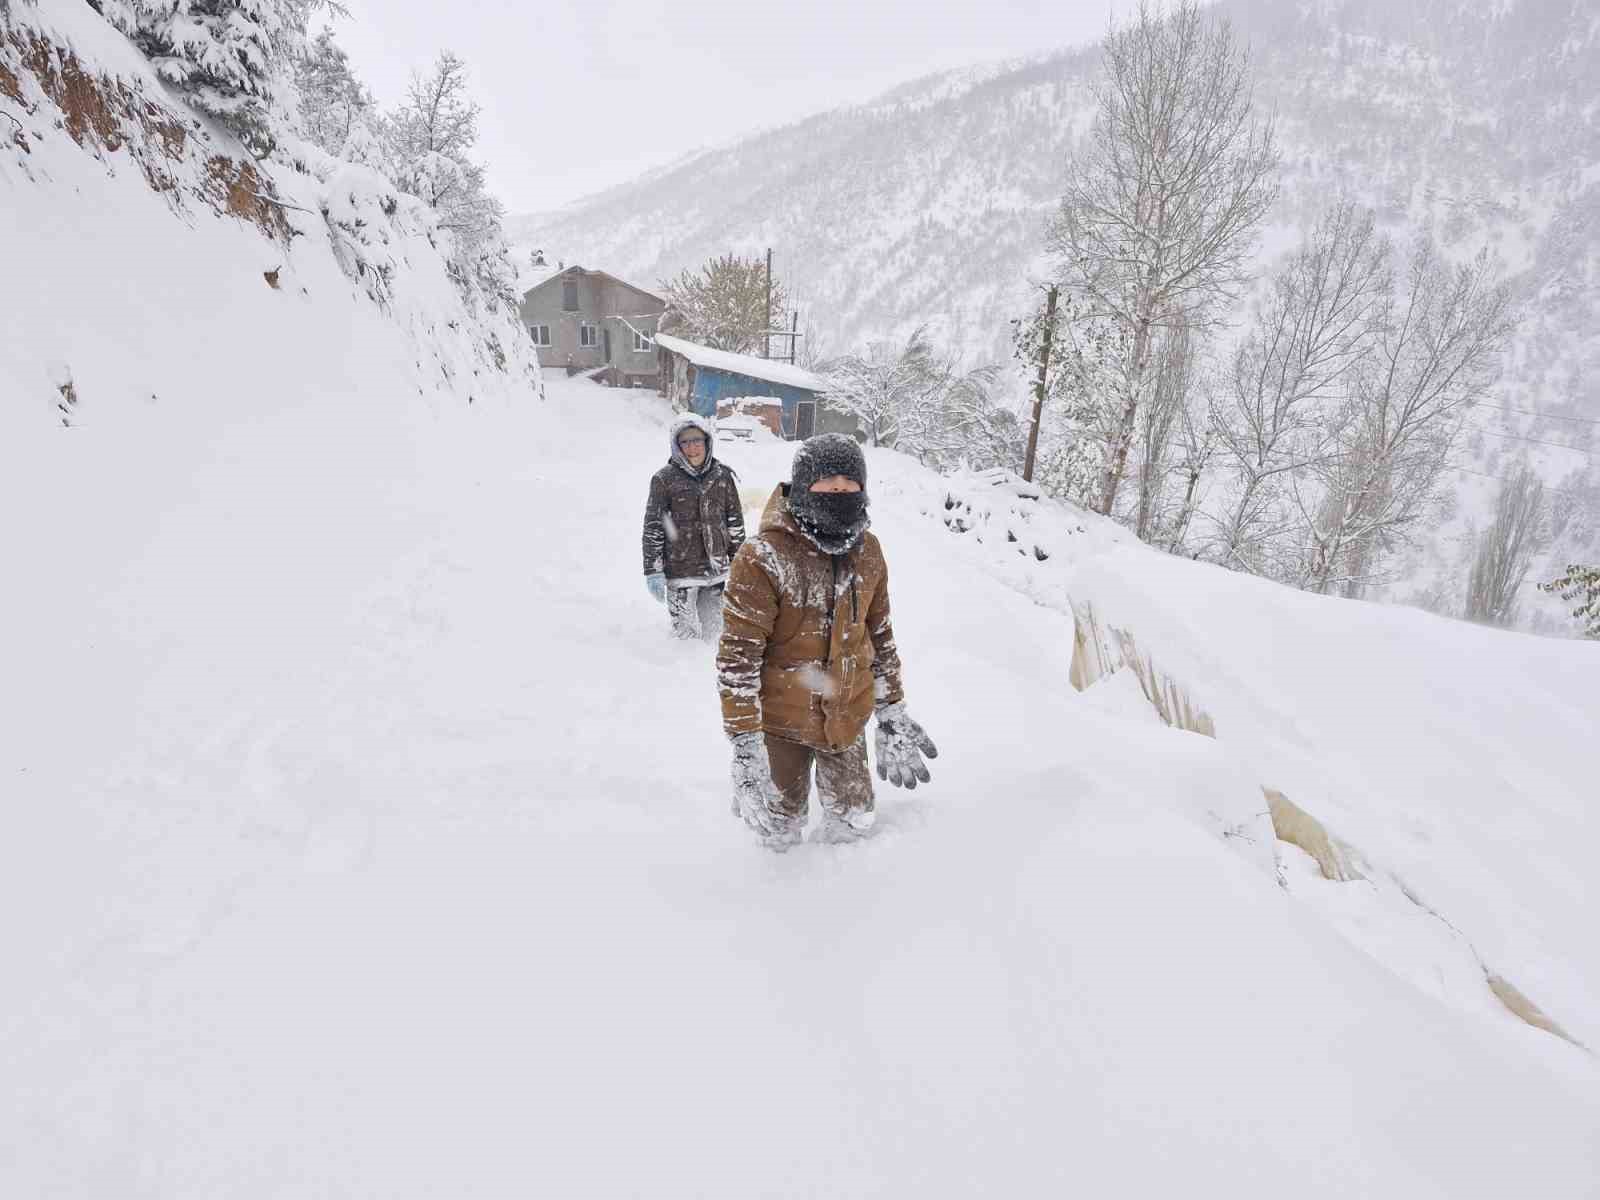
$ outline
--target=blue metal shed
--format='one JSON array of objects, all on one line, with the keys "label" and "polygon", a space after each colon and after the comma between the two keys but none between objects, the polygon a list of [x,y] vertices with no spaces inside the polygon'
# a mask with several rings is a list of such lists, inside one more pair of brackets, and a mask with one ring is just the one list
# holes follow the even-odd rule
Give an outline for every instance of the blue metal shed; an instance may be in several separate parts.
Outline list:
[{"label": "blue metal shed", "polygon": [[711,349],[668,335],[657,335],[656,344],[666,358],[661,374],[666,392],[673,401],[706,417],[715,417],[721,400],[743,397],[772,397],[781,401],[785,437],[809,436],[816,414],[815,403],[826,389],[826,382],[814,374],[787,363]]}]

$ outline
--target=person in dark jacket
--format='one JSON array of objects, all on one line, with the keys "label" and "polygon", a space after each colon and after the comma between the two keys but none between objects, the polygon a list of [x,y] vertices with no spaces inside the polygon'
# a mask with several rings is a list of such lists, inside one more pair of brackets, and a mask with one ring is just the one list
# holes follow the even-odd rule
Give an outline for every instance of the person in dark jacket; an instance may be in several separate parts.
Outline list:
[{"label": "person in dark jacket", "polygon": [[722,596],[732,558],[746,539],[737,475],[714,456],[714,432],[711,422],[691,413],[675,419],[669,427],[670,461],[652,477],[644,519],[642,542],[644,574],[650,593],[667,604],[673,634],[679,638],[715,637],[720,633]]},{"label": "person in dark jacket", "polygon": [[910,789],[931,779],[924,759],[938,756],[934,742],[906,712],[901,664],[890,617],[887,564],[881,546],[868,527],[865,459],[855,440],[837,433],[808,438],[795,455],[791,479],[772,493],[756,536],[734,557],[727,589],[717,667],[725,731],[733,745],[733,810],[773,849],[783,850],[799,841],[806,822],[813,771],[823,810],[818,840],[849,841],[869,834],[876,820],[864,732],[869,718],[876,717],[875,748],[879,778]]}]

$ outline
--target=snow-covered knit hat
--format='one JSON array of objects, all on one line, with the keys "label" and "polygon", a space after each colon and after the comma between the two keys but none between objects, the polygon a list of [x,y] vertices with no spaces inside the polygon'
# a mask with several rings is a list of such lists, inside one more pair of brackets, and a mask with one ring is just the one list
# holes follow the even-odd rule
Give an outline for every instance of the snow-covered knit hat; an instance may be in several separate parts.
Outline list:
[{"label": "snow-covered knit hat", "polygon": [[[871,523],[867,512],[866,465],[861,448],[851,437],[836,433],[825,433],[806,440],[796,453],[787,495],[788,505],[803,535],[824,552],[835,555],[847,553],[857,545]],[[814,493],[809,490],[817,481],[841,475],[860,484],[861,491],[852,493]]]},{"label": "snow-covered knit hat", "polygon": [[819,480],[841,475],[853,480],[865,491],[867,481],[866,462],[860,446],[853,438],[841,433],[824,433],[812,437],[803,442],[797,451],[794,459],[791,478],[791,493],[805,493]]},{"label": "snow-covered knit hat", "polygon": [[[673,420],[668,427],[670,452],[670,461],[692,476],[702,476],[712,468],[715,442],[714,427],[710,421],[694,413],[685,413]],[[706,457],[698,469],[690,465],[678,444],[679,437],[686,431],[691,429],[699,430],[705,436],[707,447]]]}]

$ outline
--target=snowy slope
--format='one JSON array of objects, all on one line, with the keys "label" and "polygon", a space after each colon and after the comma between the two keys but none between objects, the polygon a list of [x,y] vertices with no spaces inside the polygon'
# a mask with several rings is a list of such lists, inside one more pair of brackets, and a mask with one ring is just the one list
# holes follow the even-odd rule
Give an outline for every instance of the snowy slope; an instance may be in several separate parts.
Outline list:
[{"label": "snowy slope", "polygon": [[436,214],[370,170],[297,146],[295,163],[256,163],[237,141],[168,92],[146,60],[87,5],[73,0],[16,5],[0,28],[0,100],[14,119],[0,133],[0,256],[12,281],[0,334],[0,381],[6,388],[0,431],[138,419],[154,407],[211,406],[227,395],[245,402],[291,399],[334,406],[344,395],[427,395],[445,402],[515,402],[538,397],[536,358],[514,313],[452,279]]},{"label": "snowy slope", "polygon": [[[89,426],[37,437],[6,473],[24,495],[49,495],[20,550],[19,577],[54,581],[46,594],[8,592],[0,622],[27,688],[7,689],[1,773],[26,836],[7,840],[3,868],[8,985],[0,1038],[1,1127],[20,1134],[0,1173],[5,1194],[117,1195],[894,1194],[1227,1188],[1235,1195],[1587,1196],[1600,1161],[1600,1078],[1591,1055],[1462,990],[1438,941],[1408,928],[1374,883],[1326,884],[1260,819],[1263,781],[1289,792],[1383,869],[1398,872],[1575,1036],[1593,1036],[1596,966],[1581,932],[1595,917],[1582,872],[1594,830],[1579,779],[1597,698],[1569,686],[1593,662],[1522,655],[1530,641],[1420,617],[1402,639],[1386,609],[1319,601],[1161,557],[1068,510],[1036,509],[1018,544],[946,527],[945,484],[888,451],[872,455],[877,527],[889,551],[912,705],[943,746],[929,789],[883,797],[883,831],[869,844],[766,854],[730,816],[708,647],[669,642],[634,561],[643,483],[661,455],[663,412],[630,395],[558,379],[542,408],[410,410],[409,420],[374,424],[369,400],[341,420],[295,405],[262,420],[233,403],[114,429]],[[1134,628],[1216,714],[1216,740],[1163,727],[1124,671],[1075,693],[1070,599]],[[1492,745],[1500,775],[1416,790],[1506,713],[1512,653],[1550,728],[1511,727]],[[1301,674],[1335,659],[1396,703],[1358,716],[1340,685]],[[756,444],[729,452],[753,494],[781,476],[788,447]]]}]

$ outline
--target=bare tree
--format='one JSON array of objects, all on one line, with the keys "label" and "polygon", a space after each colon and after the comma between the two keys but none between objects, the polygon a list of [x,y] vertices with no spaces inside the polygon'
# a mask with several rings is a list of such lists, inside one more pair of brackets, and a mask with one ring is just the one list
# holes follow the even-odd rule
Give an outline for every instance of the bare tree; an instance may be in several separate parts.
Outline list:
[{"label": "bare tree", "polygon": [[1161,528],[1162,506],[1174,466],[1172,458],[1174,435],[1183,428],[1193,402],[1194,352],[1188,330],[1181,328],[1166,332],[1155,353],[1155,373],[1150,398],[1138,419],[1137,504],[1134,526],[1136,534],[1141,540],[1155,542],[1165,530]]},{"label": "bare tree", "polygon": [[1347,199],[1336,202],[1273,274],[1267,291],[1223,376],[1216,425],[1230,479],[1212,553],[1226,565],[1259,574],[1281,576],[1278,555],[1295,523],[1286,476],[1321,462],[1332,449],[1327,416],[1377,335],[1376,316],[1390,287],[1388,241],[1376,232],[1374,213]]},{"label": "bare tree", "polygon": [[[698,270],[683,270],[675,279],[661,281],[662,292],[670,307],[662,323],[662,330],[714,348],[736,353],[752,354],[762,348],[769,321],[766,263],[761,258],[743,259],[731,253],[705,262]],[[770,313],[784,313],[788,304],[786,287],[775,277],[772,281]]]},{"label": "bare tree", "polygon": [[1545,519],[1544,488],[1537,476],[1525,466],[1502,483],[1492,523],[1480,536],[1469,579],[1465,608],[1466,619],[1509,628],[1515,620],[1520,590],[1543,543]]},{"label": "bare tree", "polygon": [[1183,487],[1183,497],[1172,524],[1168,550],[1174,554],[1183,552],[1191,524],[1200,504],[1200,482],[1211,464],[1221,442],[1219,426],[1215,418],[1215,404],[1210,395],[1212,385],[1203,382],[1199,388],[1204,394],[1204,399],[1184,405],[1180,411],[1175,470]]},{"label": "bare tree", "polygon": [[1352,373],[1348,401],[1330,423],[1333,450],[1307,470],[1310,487],[1295,480],[1294,496],[1303,531],[1298,584],[1323,593],[1337,586],[1348,596],[1357,596],[1375,578],[1383,554],[1406,542],[1441,498],[1440,483],[1466,407],[1483,396],[1498,376],[1502,352],[1514,326],[1509,289],[1499,281],[1487,252],[1466,264],[1450,267],[1429,238],[1417,241],[1407,266],[1404,295],[1388,294],[1376,316],[1378,324],[1372,350]]},{"label": "bare tree", "polygon": [[1152,359],[1162,330],[1207,328],[1244,279],[1255,229],[1275,198],[1276,151],[1272,121],[1255,118],[1247,53],[1226,21],[1194,0],[1179,0],[1167,9],[1142,0],[1130,24],[1107,34],[1103,47],[1104,75],[1097,89],[1098,113],[1086,150],[1069,163],[1065,191],[1048,235],[1064,292],[1084,300],[1087,318],[1111,320],[1125,332],[1127,349],[1118,378],[1116,426],[1106,457],[1097,508],[1108,515],[1114,507],[1135,436],[1140,408],[1152,394]]}]

